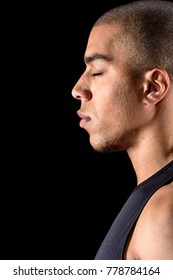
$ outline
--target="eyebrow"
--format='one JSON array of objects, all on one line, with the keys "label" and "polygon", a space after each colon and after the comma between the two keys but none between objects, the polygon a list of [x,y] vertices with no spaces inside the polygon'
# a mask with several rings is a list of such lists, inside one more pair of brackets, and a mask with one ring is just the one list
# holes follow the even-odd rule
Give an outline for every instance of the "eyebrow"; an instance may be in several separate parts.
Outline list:
[{"label": "eyebrow", "polygon": [[111,58],[105,55],[99,54],[95,54],[91,56],[88,56],[84,57],[84,61],[86,64],[90,64],[92,62],[97,60],[110,61],[111,59]]}]

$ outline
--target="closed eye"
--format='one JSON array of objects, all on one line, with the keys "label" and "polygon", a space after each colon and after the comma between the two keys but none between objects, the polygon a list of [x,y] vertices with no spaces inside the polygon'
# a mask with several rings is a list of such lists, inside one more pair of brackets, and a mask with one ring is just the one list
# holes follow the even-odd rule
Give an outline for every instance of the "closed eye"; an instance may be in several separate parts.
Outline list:
[{"label": "closed eye", "polygon": [[98,76],[103,74],[103,72],[96,72],[98,73],[93,73],[92,76]]}]

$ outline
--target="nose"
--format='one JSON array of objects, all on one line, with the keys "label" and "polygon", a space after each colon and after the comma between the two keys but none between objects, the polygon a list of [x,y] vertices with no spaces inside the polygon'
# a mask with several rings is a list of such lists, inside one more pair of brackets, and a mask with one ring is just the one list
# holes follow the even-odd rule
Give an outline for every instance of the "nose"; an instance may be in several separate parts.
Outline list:
[{"label": "nose", "polygon": [[75,85],[72,90],[72,96],[76,99],[86,101],[90,100],[92,96],[92,94],[89,88],[89,87],[86,82],[82,76]]}]

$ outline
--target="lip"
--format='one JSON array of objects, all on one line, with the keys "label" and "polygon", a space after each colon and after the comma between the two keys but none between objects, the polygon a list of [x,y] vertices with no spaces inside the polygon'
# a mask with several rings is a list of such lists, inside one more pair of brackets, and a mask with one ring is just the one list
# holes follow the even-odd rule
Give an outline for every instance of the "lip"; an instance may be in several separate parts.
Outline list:
[{"label": "lip", "polygon": [[79,110],[77,112],[78,115],[81,119],[79,124],[82,129],[87,123],[88,122],[92,119],[90,117],[86,115],[82,112]]}]

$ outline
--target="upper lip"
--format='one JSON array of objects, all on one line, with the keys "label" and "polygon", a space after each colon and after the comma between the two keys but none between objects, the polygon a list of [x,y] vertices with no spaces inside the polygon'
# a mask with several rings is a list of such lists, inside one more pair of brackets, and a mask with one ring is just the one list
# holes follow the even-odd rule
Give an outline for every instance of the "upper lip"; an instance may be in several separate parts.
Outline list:
[{"label": "upper lip", "polygon": [[79,110],[78,109],[77,113],[79,117],[83,119],[90,120],[90,117],[86,115],[82,112]]}]

